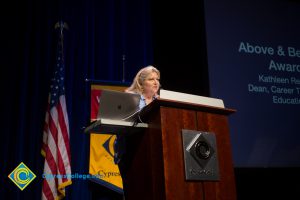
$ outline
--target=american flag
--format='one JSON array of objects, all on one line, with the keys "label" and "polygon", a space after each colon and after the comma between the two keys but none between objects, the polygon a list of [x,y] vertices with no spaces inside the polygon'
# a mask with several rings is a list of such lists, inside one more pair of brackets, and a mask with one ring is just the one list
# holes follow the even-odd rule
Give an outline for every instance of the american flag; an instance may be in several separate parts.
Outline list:
[{"label": "american flag", "polygon": [[67,110],[65,97],[64,78],[65,70],[63,52],[63,39],[62,30],[61,30],[57,53],[55,72],[54,77],[51,82],[50,91],[48,99],[48,106],[45,118],[45,123],[43,133],[43,139],[42,154],[45,158],[43,177],[42,194],[42,199],[51,200],[64,198],[65,194],[65,187],[72,184],[71,177],[71,170],[69,132],[69,126]]}]

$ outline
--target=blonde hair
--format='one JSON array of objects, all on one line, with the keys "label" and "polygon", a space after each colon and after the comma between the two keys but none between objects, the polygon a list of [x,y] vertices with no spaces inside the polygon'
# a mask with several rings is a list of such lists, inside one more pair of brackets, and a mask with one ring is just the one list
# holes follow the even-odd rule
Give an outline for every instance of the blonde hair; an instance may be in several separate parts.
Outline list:
[{"label": "blonde hair", "polygon": [[133,82],[130,87],[125,90],[125,92],[129,92],[141,94],[143,93],[143,88],[142,86],[144,82],[150,73],[155,72],[158,76],[159,79],[160,77],[160,73],[158,69],[157,69],[153,66],[149,65],[149,66],[143,68],[139,70],[139,71],[136,75],[133,81]]}]

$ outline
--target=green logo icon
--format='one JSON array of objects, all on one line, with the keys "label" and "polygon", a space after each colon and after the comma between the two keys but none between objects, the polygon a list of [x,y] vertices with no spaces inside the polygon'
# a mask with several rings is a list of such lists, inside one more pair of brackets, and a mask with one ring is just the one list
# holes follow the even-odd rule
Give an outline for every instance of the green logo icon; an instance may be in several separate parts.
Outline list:
[{"label": "green logo icon", "polygon": [[36,175],[22,162],[9,174],[8,178],[16,184],[22,191],[35,179]]}]

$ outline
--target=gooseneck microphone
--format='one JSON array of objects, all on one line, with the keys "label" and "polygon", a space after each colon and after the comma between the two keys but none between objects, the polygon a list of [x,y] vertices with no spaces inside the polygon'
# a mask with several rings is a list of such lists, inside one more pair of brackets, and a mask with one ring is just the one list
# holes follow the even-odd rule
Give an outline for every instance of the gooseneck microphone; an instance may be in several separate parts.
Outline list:
[{"label": "gooseneck microphone", "polygon": [[125,63],[126,57],[124,53],[122,56],[122,81],[124,84],[125,80]]}]

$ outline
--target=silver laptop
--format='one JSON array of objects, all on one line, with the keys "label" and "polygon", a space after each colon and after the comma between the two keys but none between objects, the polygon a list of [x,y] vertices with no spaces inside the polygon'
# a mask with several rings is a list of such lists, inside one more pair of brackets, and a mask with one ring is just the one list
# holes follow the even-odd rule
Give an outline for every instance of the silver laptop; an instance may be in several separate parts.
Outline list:
[{"label": "silver laptop", "polygon": [[128,93],[110,90],[102,90],[101,95],[99,101],[99,107],[97,116],[97,120],[93,121],[89,126],[85,128],[84,133],[101,133],[108,134],[106,133],[118,134],[122,134],[130,132],[132,133],[139,132],[140,130],[148,127],[148,124],[144,123],[137,123],[137,118],[140,110],[139,109],[140,95],[138,94]]},{"label": "silver laptop", "polygon": [[139,110],[140,95],[139,94],[127,93],[118,91],[108,90],[102,90],[101,93],[99,103],[99,108],[97,118],[97,120],[109,119],[110,120],[121,120],[125,121],[132,122],[136,120],[135,117]]}]

